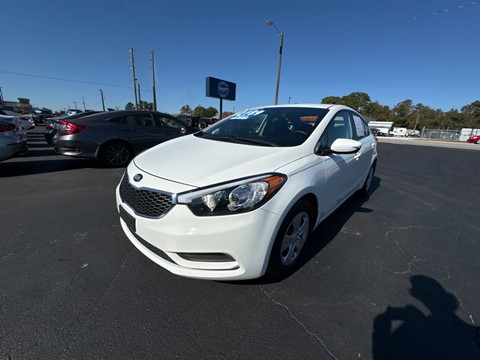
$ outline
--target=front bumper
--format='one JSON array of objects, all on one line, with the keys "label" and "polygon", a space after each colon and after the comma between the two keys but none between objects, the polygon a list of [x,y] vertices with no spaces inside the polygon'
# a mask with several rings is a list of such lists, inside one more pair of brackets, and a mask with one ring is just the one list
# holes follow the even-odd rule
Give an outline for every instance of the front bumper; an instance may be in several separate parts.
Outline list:
[{"label": "front bumper", "polygon": [[242,214],[210,217],[200,217],[193,214],[186,205],[175,204],[166,215],[158,219],[148,218],[136,215],[134,211],[126,204],[121,199],[118,186],[116,192],[117,210],[128,213],[123,215],[120,221],[122,228],[130,241],[147,257],[162,267],[175,274],[192,278],[216,280],[240,280],[260,277],[265,273],[272,245],[279,226],[279,215],[262,209]]}]

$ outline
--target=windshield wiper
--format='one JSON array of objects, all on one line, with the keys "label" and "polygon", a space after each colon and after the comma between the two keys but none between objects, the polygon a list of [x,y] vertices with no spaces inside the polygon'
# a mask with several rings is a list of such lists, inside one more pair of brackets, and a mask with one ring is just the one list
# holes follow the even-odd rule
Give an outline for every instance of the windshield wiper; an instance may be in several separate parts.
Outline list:
[{"label": "windshield wiper", "polygon": [[246,138],[242,137],[234,136],[211,136],[207,138],[214,140],[230,142],[246,144],[251,144],[265,146],[277,147],[278,145],[274,143],[267,141],[263,140]]},{"label": "windshield wiper", "polygon": [[243,137],[233,136],[230,138],[234,138],[235,140],[247,143],[260,145],[267,146],[277,147],[278,145],[275,143],[269,141],[258,139],[245,138]]}]

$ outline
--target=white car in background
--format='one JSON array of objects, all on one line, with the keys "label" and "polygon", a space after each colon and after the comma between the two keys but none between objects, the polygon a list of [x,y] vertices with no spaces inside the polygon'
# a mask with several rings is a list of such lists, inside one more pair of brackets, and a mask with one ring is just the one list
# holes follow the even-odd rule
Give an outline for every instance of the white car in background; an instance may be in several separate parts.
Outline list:
[{"label": "white car in background", "polygon": [[27,115],[24,115],[20,113],[2,108],[0,108],[0,115],[11,116],[17,119],[20,124],[24,130],[27,130],[35,128],[35,123],[33,119]]},{"label": "white car in background", "polygon": [[163,143],[144,152],[133,159],[116,190],[117,205],[123,230],[130,241],[145,255],[159,265],[176,274],[193,278],[233,280],[257,278],[267,273],[282,278],[295,271],[302,250],[311,232],[330,214],[356,192],[368,193],[377,163],[377,142],[361,115],[346,106],[317,104],[297,104],[260,107],[239,112],[214,124],[202,131]]},{"label": "white car in background", "polygon": [[27,152],[28,148],[26,136],[22,132],[22,130],[20,126],[14,118],[10,116],[0,115],[0,161],[6,160],[14,156]]}]

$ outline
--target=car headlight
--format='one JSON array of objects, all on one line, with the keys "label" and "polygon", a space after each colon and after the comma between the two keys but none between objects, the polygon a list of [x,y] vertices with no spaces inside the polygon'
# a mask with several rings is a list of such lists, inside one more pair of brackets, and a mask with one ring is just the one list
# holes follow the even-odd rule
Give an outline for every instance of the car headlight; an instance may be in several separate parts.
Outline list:
[{"label": "car headlight", "polygon": [[198,216],[212,216],[234,214],[251,211],[261,206],[274,196],[287,180],[287,176],[280,174],[268,174],[246,179],[238,180],[201,189],[188,193],[178,194],[178,204],[186,204],[193,213]]}]

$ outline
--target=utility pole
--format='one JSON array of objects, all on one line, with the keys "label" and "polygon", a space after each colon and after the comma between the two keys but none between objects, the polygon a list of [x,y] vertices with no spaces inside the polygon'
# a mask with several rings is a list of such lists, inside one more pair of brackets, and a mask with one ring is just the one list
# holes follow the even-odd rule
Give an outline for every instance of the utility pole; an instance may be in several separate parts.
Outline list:
[{"label": "utility pole", "polygon": [[279,53],[278,66],[277,79],[275,95],[275,104],[278,104],[278,97],[280,81],[281,68],[282,56],[283,48],[284,36],[284,32],[280,32],[280,42]]},{"label": "utility pole", "polygon": [[415,123],[414,128],[413,130],[415,131],[419,121],[419,117],[421,114],[420,110],[417,115]]},{"label": "utility pole", "polygon": [[0,85],[0,104],[4,105],[3,104],[4,102],[2,90],[2,88]]},{"label": "utility pole", "polygon": [[77,103],[78,102],[74,101],[73,102],[75,106],[76,111],[77,109]]},{"label": "utility pole", "polygon": [[281,69],[283,46],[285,33],[284,32],[280,32],[273,22],[274,21],[268,20],[266,22],[267,25],[272,25],[278,33],[280,36],[280,43],[279,50],[278,65],[277,78],[275,94],[275,105],[279,104],[278,103],[278,97],[280,81]]},{"label": "utility pole", "polygon": [[131,63],[132,71],[133,81],[135,100],[135,109],[139,110],[139,104],[137,96],[137,89],[136,82],[137,80],[135,74],[134,55],[134,50],[132,46],[130,49],[130,52]]},{"label": "utility pole", "polygon": [[153,110],[156,111],[157,111],[156,91],[155,73],[154,58],[154,52],[152,49],[151,55],[152,67],[152,71],[153,89],[152,87],[153,93]]},{"label": "utility pole", "polygon": [[85,112],[86,110],[86,109],[84,97],[82,97],[83,104],[84,110]]},{"label": "utility pole", "polygon": [[140,83],[136,84],[138,85],[138,105],[137,110],[142,110],[142,105],[140,91]]},{"label": "utility pole", "polygon": [[101,97],[102,103],[103,111],[105,111],[105,108],[104,97],[102,89],[99,89],[100,93],[101,93]]}]

